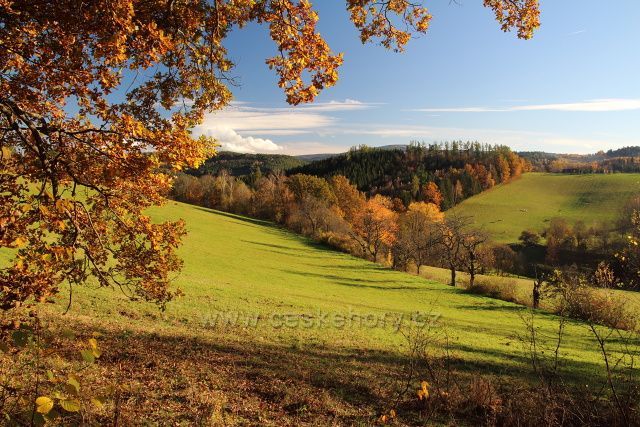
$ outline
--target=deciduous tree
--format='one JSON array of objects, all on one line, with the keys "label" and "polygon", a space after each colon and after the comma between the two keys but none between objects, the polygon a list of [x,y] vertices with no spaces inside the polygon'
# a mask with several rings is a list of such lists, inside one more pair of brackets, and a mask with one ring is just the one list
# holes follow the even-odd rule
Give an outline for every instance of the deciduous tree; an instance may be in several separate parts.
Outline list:
[{"label": "deciduous tree", "polygon": [[398,237],[396,243],[397,247],[395,252],[402,258],[401,261],[412,260],[415,264],[417,269],[417,273],[420,274],[420,269],[434,253],[434,250],[439,242],[438,225],[444,220],[444,216],[437,206],[431,203],[415,202],[410,205],[408,211],[400,218]]},{"label": "deciduous tree", "polygon": [[351,235],[360,245],[364,254],[374,261],[376,261],[382,249],[386,247],[389,248],[394,243],[398,226],[397,221],[398,217],[397,213],[392,210],[392,201],[388,198],[380,195],[376,195],[367,201],[363,209],[357,212],[352,221],[353,230]]},{"label": "deciduous tree", "polygon": [[463,245],[467,229],[471,222],[469,217],[452,216],[447,218],[439,224],[438,232],[439,236],[438,240],[441,251],[441,258],[443,263],[449,268],[451,276],[450,286],[456,286],[456,273],[463,265],[465,253],[465,249]]}]

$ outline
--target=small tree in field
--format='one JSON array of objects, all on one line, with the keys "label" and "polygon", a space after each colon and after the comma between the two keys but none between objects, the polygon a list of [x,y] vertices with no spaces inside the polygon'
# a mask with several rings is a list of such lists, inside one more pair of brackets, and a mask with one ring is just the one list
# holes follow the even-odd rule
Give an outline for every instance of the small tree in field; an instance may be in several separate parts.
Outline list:
[{"label": "small tree in field", "polygon": [[474,287],[476,274],[483,263],[482,256],[482,251],[484,246],[488,240],[488,236],[486,233],[476,230],[470,230],[463,235],[460,243],[463,249],[461,258],[462,264],[467,272],[469,273],[469,287]]},{"label": "small tree in field", "polygon": [[392,201],[388,198],[380,195],[376,195],[367,201],[363,210],[359,211],[353,219],[352,224],[353,229],[351,235],[358,243],[361,247],[364,254],[369,257],[372,261],[377,261],[382,249],[391,247],[395,240],[398,227],[397,221],[398,215],[392,209]]},{"label": "small tree in field", "polygon": [[396,243],[396,251],[398,255],[403,256],[408,260],[412,260],[415,264],[419,276],[421,266],[425,264],[428,259],[433,256],[434,250],[439,242],[438,225],[443,221],[444,216],[436,205],[431,203],[415,202],[410,205],[408,211],[400,218],[398,237]]},{"label": "small tree in field", "polygon": [[441,259],[444,264],[449,268],[451,276],[450,286],[456,286],[456,273],[463,265],[465,253],[465,249],[463,245],[466,229],[470,223],[470,219],[466,217],[460,217],[454,216],[445,219],[439,226],[438,231],[439,235],[438,239]]}]

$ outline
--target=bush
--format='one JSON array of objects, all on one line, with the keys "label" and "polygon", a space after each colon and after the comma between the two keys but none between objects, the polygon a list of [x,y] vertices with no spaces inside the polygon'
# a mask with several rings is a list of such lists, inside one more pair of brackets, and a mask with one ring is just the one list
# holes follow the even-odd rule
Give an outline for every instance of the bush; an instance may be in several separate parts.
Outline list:
[{"label": "bush", "polygon": [[556,271],[545,285],[545,294],[554,297],[557,301],[556,312],[562,315],[594,324],[602,325],[617,329],[632,330],[637,329],[637,321],[634,315],[627,309],[626,302],[620,297],[613,296],[608,290],[598,289],[592,286],[583,276],[571,271]]},{"label": "bush", "polygon": [[529,301],[526,301],[518,295],[518,286],[515,280],[496,280],[486,277],[476,279],[473,286],[465,288],[468,293],[487,296],[493,298],[524,305],[529,305]]}]

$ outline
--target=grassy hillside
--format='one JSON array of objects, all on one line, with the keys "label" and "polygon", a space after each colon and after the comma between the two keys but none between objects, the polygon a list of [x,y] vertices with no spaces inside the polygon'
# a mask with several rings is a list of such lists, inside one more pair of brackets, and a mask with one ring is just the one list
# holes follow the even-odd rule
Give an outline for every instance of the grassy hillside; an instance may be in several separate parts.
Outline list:
[{"label": "grassy hillside", "polygon": [[464,201],[451,211],[459,214],[473,216],[476,224],[485,228],[496,241],[507,243],[516,242],[521,232],[526,229],[540,232],[551,218],[561,217],[571,221],[583,220],[586,225],[600,224],[608,226],[617,218],[624,203],[634,194],[640,193],[640,174],[584,175],[572,175],[529,173],[508,184],[498,186]]},{"label": "grassy hillside", "polygon": [[[60,306],[48,306],[48,318],[56,325],[102,332],[101,343],[105,354],[98,365],[104,382],[128,384],[121,405],[123,426],[141,418],[165,424],[195,423],[203,418],[225,424],[269,424],[276,425],[372,423],[385,408],[392,381],[407,363],[407,341],[394,330],[393,320],[417,312],[434,316],[441,334],[446,329],[456,367],[474,376],[481,374],[499,375],[517,382],[529,378],[528,362],[517,337],[525,331],[520,317],[527,310],[514,304],[468,294],[442,284],[395,271],[324,248],[267,223],[177,203],[153,211],[155,219],[185,218],[190,232],[182,251],[186,266],[175,282],[186,294],[160,313],[152,304],[128,301],[119,291],[88,286],[74,291],[74,303],[70,312],[62,317]],[[585,327],[572,321],[565,330],[564,369],[573,377],[590,381],[599,378],[599,355]],[[553,337],[557,326],[555,317],[541,312],[537,321],[541,336]],[[335,314],[353,318],[353,324],[341,325],[333,321]],[[221,312],[228,321],[215,320]]]}]

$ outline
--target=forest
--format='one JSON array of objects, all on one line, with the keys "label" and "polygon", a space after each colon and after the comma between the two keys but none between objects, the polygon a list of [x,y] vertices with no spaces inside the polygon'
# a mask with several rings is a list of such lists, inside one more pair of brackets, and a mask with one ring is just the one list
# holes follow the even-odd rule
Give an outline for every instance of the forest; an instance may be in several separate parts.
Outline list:
[{"label": "forest", "polygon": [[215,175],[224,170],[235,176],[240,176],[254,174],[258,173],[265,174],[281,172],[297,167],[304,166],[307,162],[294,156],[274,154],[250,154],[221,151],[214,156],[208,159],[201,165],[198,168],[189,170],[189,173],[198,176],[207,174],[211,175]]},{"label": "forest", "polygon": [[428,192],[434,183],[443,199],[438,204],[444,211],[463,200],[501,183],[509,181],[530,169],[528,162],[521,158],[507,147],[470,142],[455,141],[438,144],[411,143],[403,149],[380,149],[363,146],[352,148],[348,153],[313,162],[288,171],[289,175],[300,173],[324,177],[343,175],[359,189],[370,195],[380,194],[393,198],[399,198],[406,207],[413,201],[433,201]]}]

